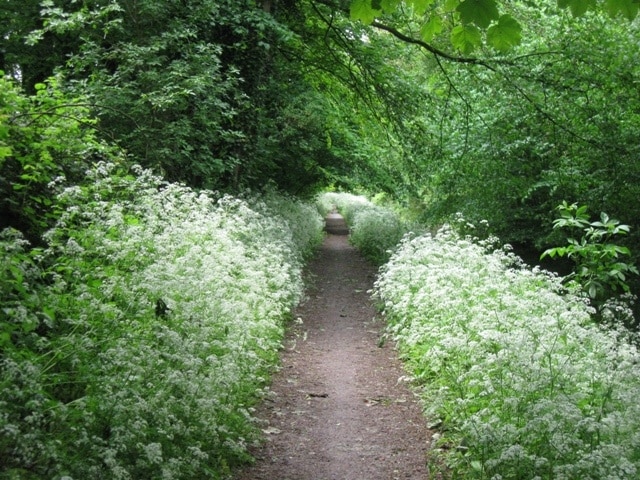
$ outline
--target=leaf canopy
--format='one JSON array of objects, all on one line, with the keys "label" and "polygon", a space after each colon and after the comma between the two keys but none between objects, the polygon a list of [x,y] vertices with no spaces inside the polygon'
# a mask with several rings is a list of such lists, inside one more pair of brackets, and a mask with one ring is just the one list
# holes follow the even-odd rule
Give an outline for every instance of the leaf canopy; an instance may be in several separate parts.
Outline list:
[{"label": "leaf canopy", "polygon": [[[403,4],[409,6],[413,12],[415,19],[421,22],[420,37],[424,42],[430,42],[443,32],[445,25],[449,24],[452,28],[450,36],[451,45],[458,50],[469,53],[481,46],[485,37],[488,44],[500,52],[506,52],[522,42],[522,22],[527,20],[513,16],[511,2],[496,0],[350,0],[350,16],[352,20],[359,20],[368,25],[383,14],[391,14],[398,10]],[[636,18],[640,9],[640,0],[605,0],[601,2],[594,0],[556,0],[557,7],[569,10],[574,17],[581,17],[589,11],[601,11],[612,17],[622,16],[630,21]],[[477,28],[468,28],[470,24]]]}]

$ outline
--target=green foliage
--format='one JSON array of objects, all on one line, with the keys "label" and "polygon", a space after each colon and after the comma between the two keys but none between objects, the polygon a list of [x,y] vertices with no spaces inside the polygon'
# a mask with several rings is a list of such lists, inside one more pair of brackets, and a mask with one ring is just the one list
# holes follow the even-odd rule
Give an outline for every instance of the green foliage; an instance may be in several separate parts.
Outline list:
[{"label": "green foliage", "polygon": [[85,170],[94,162],[107,158],[116,159],[116,151],[97,139],[94,119],[90,116],[86,98],[69,96],[62,91],[57,78],[51,78],[45,83],[36,85],[36,94],[31,96],[25,95],[13,80],[3,76],[0,80],[0,218],[0,228],[10,226],[19,229],[33,241],[37,241],[42,233],[52,225],[56,218],[54,185],[60,186],[66,182],[75,182],[82,178]]},{"label": "green foliage", "polygon": [[247,198],[252,208],[261,213],[266,217],[274,217],[281,223],[280,227],[290,234],[295,247],[291,255],[298,257],[300,263],[310,258],[317,250],[324,238],[324,217],[319,213],[315,204],[302,201],[298,198],[279,193],[273,189],[268,189],[257,196],[250,194]]},{"label": "green foliage", "polygon": [[[350,15],[352,19],[356,20],[360,20],[366,24],[370,24],[376,17],[382,13],[382,9],[374,7],[374,3],[370,0],[352,0],[350,6]],[[396,7],[393,5],[388,5],[387,1],[387,7]]]},{"label": "green foliage", "polygon": [[506,14],[500,17],[498,22],[490,27],[487,31],[487,40],[490,45],[500,52],[506,52],[517,45],[521,43],[521,35],[522,27],[510,15]]},{"label": "green foliage", "polygon": [[604,7],[608,14],[612,17],[619,15],[626,17],[629,21],[635,19],[637,15],[640,8],[640,4],[634,0],[605,0]]},{"label": "green foliage", "polygon": [[574,16],[579,16],[584,15],[587,11],[596,7],[596,0],[558,0],[558,6],[562,8],[569,8]]},{"label": "green foliage", "polygon": [[372,205],[367,208],[362,209],[355,213],[351,229],[350,242],[355,245],[362,254],[376,265],[381,265],[386,262],[407,232],[407,228],[396,214],[389,209]]},{"label": "green foliage", "polygon": [[[497,478],[518,478],[599,480],[603,478],[636,479],[640,468],[638,448],[640,376],[636,367],[640,354],[626,329],[604,330],[593,321],[593,310],[582,295],[567,291],[558,277],[538,269],[530,269],[505,249],[494,250],[494,239],[480,244],[458,236],[446,226],[434,236],[427,235],[405,241],[382,269],[374,291],[407,366],[419,387],[427,415],[440,430],[431,444],[431,454],[442,458],[452,478],[478,479]],[[614,316],[624,313],[612,307],[609,313]]]},{"label": "green foliage", "polygon": [[390,208],[372,203],[364,197],[347,193],[327,192],[317,197],[318,206],[323,215],[333,211],[341,213],[350,229],[350,242],[368,259],[375,264],[381,265],[387,261],[402,239],[408,232],[416,233],[415,226],[403,220],[395,211]]},{"label": "green foliage", "polygon": [[471,52],[481,45],[482,39],[480,30],[475,25],[465,24],[458,25],[451,30],[451,39],[452,43],[456,48],[464,53],[469,53]]},{"label": "green foliage", "polygon": [[554,222],[553,229],[567,229],[571,234],[575,232],[582,236],[579,238],[567,237],[568,246],[550,248],[542,254],[541,258],[546,257],[565,256],[573,260],[575,264],[575,272],[567,278],[574,279],[579,283],[592,299],[602,301],[617,291],[629,292],[629,286],[627,282],[627,274],[638,274],[638,269],[632,264],[624,262],[621,257],[631,255],[627,247],[613,243],[614,237],[628,234],[631,227],[622,224],[617,220],[611,218],[603,211],[600,216],[600,221],[591,222],[588,215],[586,206],[570,205],[564,202],[556,208],[560,216]]},{"label": "green foliage", "polygon": [[345,170],[344,161],[338,153],[345,148],[344,138],[339,130],[342,126],[331,113],[333,106],[323,96],[294,85],[280,88],[274,80],[272,84],[273,89],[268,95],[268,101],[274,108],[256,121],[260,124],[260,142],[245,154],[240,170],[243,184],[250,185],[261,185],[267,178],[281,189],[297,196],[310,196],[324,186],[332,172]]},{"label": "green foliage", "polygon": [[[546,227],[553,221],[550,213],[565,198],[571,198],[598,211],[619,212],[621,222],[632,227],[626,242],[633,254],[637,254],[638,237],[637,220],[640,216],[638,209],[638,145],[634,138],[639,126],[638,101],[633,83],[638,74],[638,23],[617,25],[600,15],[590,14],[575,20],[561,16],[543,16],[539,9],[519,4],[513,18],[526,18],[528,23],[522,33],[524,43],[514,49],[508,62],[489,61],[489,68],[432,62],[425,69],[407,59],[401,64],[415,73],[414,82],[422,85],[421,103],[430,105],[419,113],[405,117],[403,130],[395,137],[403,152],[395,170],[404,174],[405,189],[393,190],[403,203],[423,212],[423,221],[437,227],[460,211],[475,224],[486,218],[496,234],[519,249],[531,250],[533,259],[548,247],[559,245]],[[531,40],[526,31],[537,31],[538,38]],[[377,157],[370,162],[377,168]]]},{"label": "green foliage", "polygon": [[142,1],[124,4],[95,5],[90,15],[79,5],[44,9],[44,32],[73,34],[82,40],[82,48],[74,52],[66,71],[76,89],[91,95],[95,112],[99,114],[102,133],[115,140],[143,165],[154,168],[170,180],[180,180],[199,187],[216,187],[219,176],[232,172],[238,160],[233,155],[233,147],[245,137],[242,129],[234,127],[239,111],[246,103],[240,88],[239,69],[233,65],[225,65],[222,55],[223,46],[215,40],[215,25],[224,20],[216,19],[223,7],[206,1],[194,2],[181,8],[171,2]]},{"label": "green foliage", "polygon": [[319,195],[317,198],[319,209],[325,215],[330,212],[335,211],[339,212],[344,218],[348,226],[352,226],[354,222],[356,214],[362,210],[372,206],[371,202],[365,197],[361,195],[356,195],[344,192],[326,192]]},{"label": "green foliage", "polygon": [[70,60],[61,68],[69,81],[68,87],[91,96],[93,111],[100,117],[100,133],[121,146],[143,166],[153,168],[171,181],[181,181],[195,187],[239,191],[245,187],[261,187],[270,181],[295,194],[313,193],[326,179],[327,171],[340,162],[328,146],[327,102],[313,93],[300,62],[308,61],[305,45],[275,13],[292,23],[302,14],[299,8],[273,10],[250,2],[200,0],[183,4],[170,1],[143,0],[136,2],[47,3],[42,11],[44,26],[29,36],[35,48],[50,35],[65,35],[77,39],[77,47],[69,54]]},{"label": "green foliage", "polygon": [[[403,3],[411,5],[414,9],[414,18],[404,23],[419,22],[422,38],[428,42],[433,39],[436,31],[440,31],[442,25],[446,24],[451,34],[449,40],[451,46],[465,54],[478,50],[483,46],[483,39],[498,51],[504,52],[521,43],[521,32],[526,18],[515,18],[510,15],[512,8],[511,2],[491,0],[432,0],[416,2],[354,0],[350,1],[350,15],[353,20],[359,20],[366,24],[372,24],[375,19],[397,13]],[[569,9],[574,17],[584,16],[588,11],[604,12],[612,17],[623,15],[630,21],[637,16],[639,5],[635,0],[607,0],[601,3],[594,0],[558,0],[557,4],[560,9]],[[425,9],[430,13],[425,15]]]},{"label": "green foliage", "polygon": [[[1,275],[0,338],[3,353],[0,365],[0,414],[3,434],[0,443],[0,478],[91,478],[102,479],[161,478],[227,478],[232,464],[247,459],[246,446],[257,434],[249,409],[258,398],[276,361],[285,322],[302,294],[301,262],[321,237],[321,220],[310,206],[271,193],[265,197],[254,195],[242,200],[165,182],[147,170],[137,169],[134,175],[115,165],[101,163],[89,172],[90,183],[65,189],[58,201],[63,210],[55,227],[48,232],[46,249],[31,251],[16,231],[4,231],[0,240]],[[307,230],[292,234],[288,226]]]},{"label": "green foliage", "polygon": [[[28,243],[23,237],[20,232],[14,229],[3,229],[0,241],[2,249],[2,263],[0,267],[0,291],[3,301],[3,307],[0,325],[0,350],[5,351],[10,351],[17,348],[28,347],[33,339],[32,334],[43,321],[53,320],[42,312],[37,292],[32,288],[39,280],[39,271],[32,257],[26,250]],[[19,337],[25,342],[15,342]]]},{"label": "green foliage", "polygon": [[34,31],[42,27],[41,12],[47,9],[52,2],[33,0],[5,0],[0,7],[0,16],[4,19],[0,26],[0,68],[9,76],[19,81],[23,89],[27,94],[32,95],[36,93],[36,85],[43,83],[54,74],[55,69],[65,63],[70,55],[78,46],[77,40],[63,32],[57,34],[47,33],[42,34],[42,41],[35,45],[28,39]]},{"label": "green foliage", "polygon": [[637,16],[640,5],[636,0],[606,0],[602,2],[594,0],[558,0],[558,5],[562,8],[568,8],[574,16],[579,16],[583,15],[589,11],[596,11],[600,9],[604,10],[609,16],[614,17],[621,15],[631,21]]},{"label": "green foliage", "polygon": [[[461,209],[460,197],[475,198],[477,179],[450,180],[447,176],[462,169],[453,162],[478,164],[467,172],[492,182],[520,140],[547,155],[551,144],[564,155],[560,165],[536,162],[535,173],[513,188],[510,164],[498,192],[511,192],[505,211],[527,210],[522,201],[531,185],[571,185],[553,174],[570,170],[564,167],[582,154],[567,131],[602,145],[594,150],[592,165],[606,165],[596,154],[623,145],[623,155],[613,154],[625,170],[633,170],[633,152],[626,148],[638,121],[627,112],[623,122],[606,101],[615,97],[614,105],[634,105],[635,24],[604,20],[602,14],[633,16],[638,12],[635,0],[605,0],[594,2],[506,2],[494,0],[359,0],[349,3],[353,17],[371,23],[376,17],[413,41],[426,41],[438,51],[438,60],[423,57],[385,33],[350,20],[344,11],[324,2],[289,1],[277,7],[269,2],[239,2],[228,0],[105,2],[23,2],[8,0],[2,8],[9,21],[2,25],[0,64],[30,92],[56,69],[64,73],[77,97],[89,96],[92,113],[100,117],[99,136],[118,143],[142,165],[194,186],[238,191],[243,187],[261,187],[270,181],[293,193],[311,194],[330,182],[344,189],[362,185],[392,194],[404,203],[425,203],[435,197],[450,214]],[[494,74],[441,62],[457,58],[456,50],[477,56]],[[534,205],[534,216],[544,216],[568,192],[551,198],[552,205]],[[607,182],[614,172],[605,167],[598,178],[583,175],[585,182]],[[580,12],[588,7],[590,13],[575,20],[561,10]],[[460,181],[461,193],[441,193]],[[567,52],[563,62],[558,60],[551,52]],[[524,124],[535,132],[520,135]],[[494,139],[505,138],[502,149]],[[491,224],[502,227],[502,218]]]},{"label": "green foliage", "polygon": [[495,0],[464,0],[456,7],[456,11],[460,14],[460,19],[462,23],[474,23],[480,28],[486,29],[492,22],[497,20],[500,16]]}]

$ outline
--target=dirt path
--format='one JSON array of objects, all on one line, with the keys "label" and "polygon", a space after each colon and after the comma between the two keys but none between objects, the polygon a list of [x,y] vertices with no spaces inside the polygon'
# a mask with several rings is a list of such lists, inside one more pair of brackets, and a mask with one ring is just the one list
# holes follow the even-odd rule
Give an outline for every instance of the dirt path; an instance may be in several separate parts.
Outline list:
[{"label": "dirt path", "polygon": [[429,479],[425,458],[430,435],[414,397],[403,380],[404,373],[390,344],[379,346],[382,325],[374,319],[376,313],[367,294],[375,278],[375,269],[360,257],[357,251],[349,245],[343,220],[336,214],[327,218],[327,236],[316,258],[309,267],[311,282],[308,301],[298,309],[297,315],[301,321],[289,332],[282,355],[282,369],[274,378],[272,389],[275,395],[262,406],[257,416],[264,421],[263,430],[268,438],[265,444],[252,452],[257,459],[256,465],[237,473],[236,480],[362,480]]}]

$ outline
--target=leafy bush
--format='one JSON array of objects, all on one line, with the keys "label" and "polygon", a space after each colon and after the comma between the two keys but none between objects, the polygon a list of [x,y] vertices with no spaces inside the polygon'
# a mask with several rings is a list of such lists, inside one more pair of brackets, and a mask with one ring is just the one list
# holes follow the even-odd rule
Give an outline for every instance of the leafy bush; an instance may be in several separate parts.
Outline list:
[{"label": "leafy bush", "polygon": [[372,205],[357,211],[354,216],[350,240],[359,250],[364,256],[376,264],[380,265],[387,261],[393,251],[407,232],[406,226],[394,212],[388,209]]},{"label": "leafy bush", "polygon": [[318,199],[319,210],[325,214],[333,210],[338,210],[344,217],[351,230],[350,240],[364,256],[373,262],[380,265],[389,259],[391,252],[410,229],[409,225],[405,222],[391,209],[376,205],[369,201],[364,197],[346,193],[329,192],[321,195]]},{"label": "leafy bush", "polygon": [[606,213],[602,212],[599,221],[591,222],[588,215],[586,206],[569,205],[564,201],[557,209],[560,215],[554,222],[554,229],[579,230],[580,240],[571,237],[567,239],[568,245],[549,249],[542,254],[541,258],[545,257],[566,256],[572,259],[576,265],[575,272],[567,277],[568,281],[574,279],[585,289],[591,299],[601,302],[620,291],[627,293],[631,290],[627,282],[627,276],[632,273],[638,275],[638,270],[634,265],[623,261],[621,257],[631,255],[630,251],[627,247],[612,243],[615,236],[629,234],[630,226],[621,224],[618,220],[610,218]]},{"label": "leafy bush", "polygon": [[56,219],[54,204],[56,191],[50,187],[51,183],[79,181],[91,163],[100,160],[116,159],[115,149],[96,139],[95,120],[90,116],[86,98],[80,97],[70,97],[63,92],[56,77],[36,85],[37,95],[29,96],[24,94],[13,80],[6,78],[0,70],[0,228],[13,227],[19,229],[33,241],[38,241],[41,234],[53,225]]},{"label": "leafy bush", "polygon": [[344,217],[347,224],[352,226],[356,212],[361,209],[371,206],[371,202],[363,196],[342,192],[325,192],[318,196],[317,201],[318,208],[323,216],[333,211],[338,211]]},{"label": "leafy bush", "polygon": [[[444,454],[455,478],[500,479],[633,479],[640,475],[640,409],[637,400],[640,395],[639,353],[624,329],[603,330],[590,318],[593,312],[582,293],[567,291],[557,276],[524,266],[517,257],[501,249],[492,251],[444,229],[434,236],[426,235],[404,242],[381,273],[374,289],[401,351],[420,387],[427,414],[443,428],[434,450]],[[613,316],[621,313],[613,307],[608,311]],[[486,240],[494,250],[495,239]]]},{"label": "leafy bush", "polygon": [[[314,241],[294,237],[274,209],[286,206],[288,218],[308,215],[309,207],[272,196],[259,207],[257,197],[250,202],[229,196],[218,197],[164,181],[142,169],[131,175],[105,163],[90,171],[87,185],[67,188],[58,199],[65,212],[48,235],[46,250],[29,251],[16,233],[6,232],[2,240],[2,286],[0,414],[0,478],[69,478],[124,479],[147,478],[224,478],[231,464],[246,457],[245,446],[254,433],[250,410],[276,361],[286,319],[302,294],[300,245],[309,250]],[[307,237],[318,238],[320,220],[307,221],[304,227],[318,229]]]},{"label": "leafy bush", "polygon": [[254,202],[249,196],[248,200],[255,209],[262,212],[269,217],[277,217],[282,223],[279,228],[290,233],[295,246],[293,254],[300,254],[300,260],[306,260],[314,253],[324,238],[323,229],[324,225],[323,218],[314,205],[269,189],[268,191],[256,197]]}]

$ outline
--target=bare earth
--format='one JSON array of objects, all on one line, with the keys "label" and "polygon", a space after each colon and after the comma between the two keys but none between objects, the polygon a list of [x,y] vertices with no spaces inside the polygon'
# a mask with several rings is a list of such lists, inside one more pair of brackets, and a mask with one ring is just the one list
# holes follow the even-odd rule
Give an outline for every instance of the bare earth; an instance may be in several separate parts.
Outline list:
[{"label": "bare earth", "polygon": [[257,463],[236,473],[236,480],[364,480],[429,479],[426,455],[431,436],[416,399],[404,380],[404,372],[389,341],[379,347],[383,324],[375,319],[376,313],[367,292],[372,287],[376,271],[348,242],[346,228],[340,215],[332,214],[327,218],[327,236],[318,254],[309,267],[310,282],[309,299],[298,309],[297,316],[302,322],[291,328],[282,353],[282,369],[274,376],[272,388],[274,396],[264,402],[257,413],[263,424],[266,440],[262,446],[252,449]]}]

